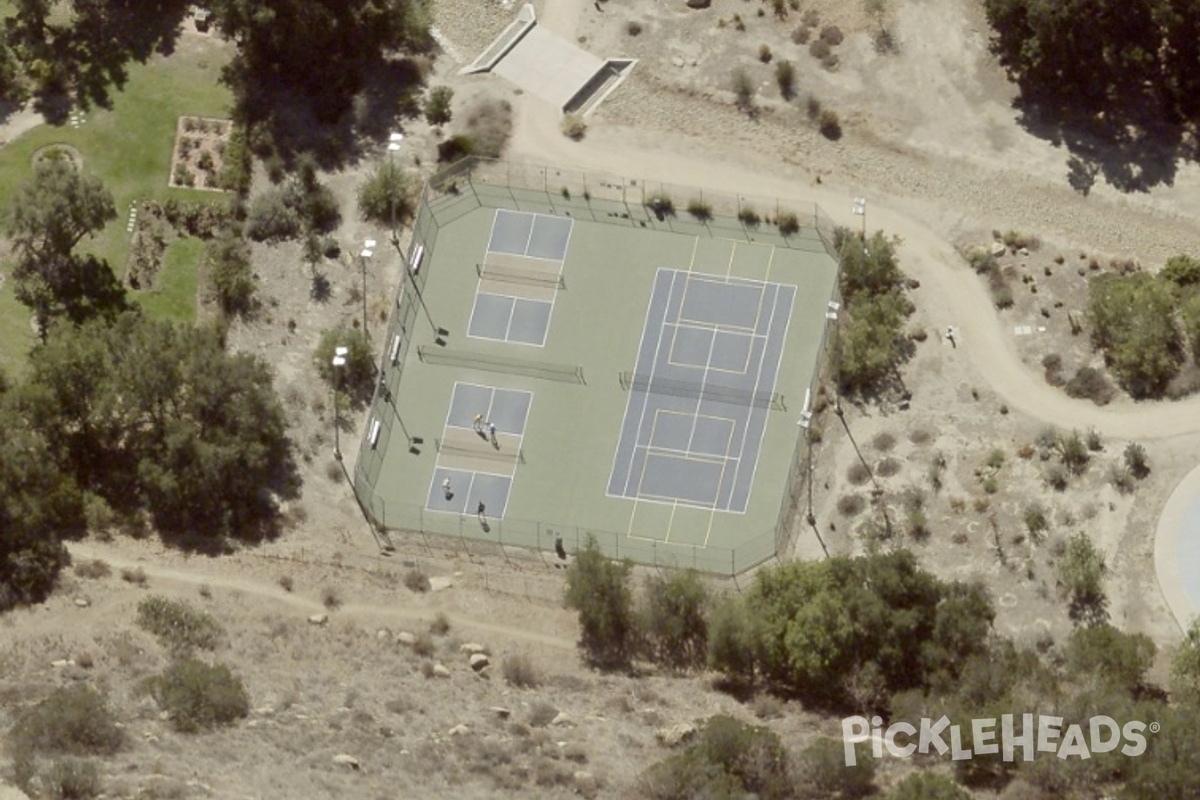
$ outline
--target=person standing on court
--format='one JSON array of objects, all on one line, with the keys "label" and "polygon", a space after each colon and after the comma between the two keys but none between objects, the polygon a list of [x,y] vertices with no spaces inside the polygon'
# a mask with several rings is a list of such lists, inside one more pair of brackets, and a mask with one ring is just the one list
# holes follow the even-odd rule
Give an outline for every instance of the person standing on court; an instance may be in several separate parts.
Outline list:
[{"label": "person standing on court", "polygon": [[478,501],[477,514],[480,519],[483,520],[485,515],[486,507],[484,501]]},{"label": "person standing on court", "polygon": [[475,415],[473,423],[473,429],[478,433],[483,433],[483,413],[479,413]]},{"label": "person standing on court", "polygon": [[486,423],[488,428],[491,443],[495,449],[499,449],[496,432],[496,425],[490,421]]},{"label": "person standing on court", "polygon": [[451,486],[451,481],[449,477],[444,479],[442,484],[445,500],[448,501],[452,499],[453,493]]}]

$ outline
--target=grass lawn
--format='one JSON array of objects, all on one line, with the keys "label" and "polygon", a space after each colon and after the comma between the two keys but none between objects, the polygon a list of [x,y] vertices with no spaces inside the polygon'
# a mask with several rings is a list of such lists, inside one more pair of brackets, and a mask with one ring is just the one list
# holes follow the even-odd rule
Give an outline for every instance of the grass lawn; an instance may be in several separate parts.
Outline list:
[{"label": "grass lawn", "polygon": [[150,315],[157,318],[167,318],[191,324],[195,321],[198,281],[198,266],[205,247],[203,240],[188,237],[175,240],[168,246],[164,254],[155,289],[147,292],[133,292],[131,297]]},{"label": "grass lawn", "polygon": [[[226,194],[171,188],[167,185],[177,119],[181,114],[228,118],[233,96],[219,81],[220,69],[233,51],[211,39],[182,38],[171,57],[155,57],[146,64],[129,64],[129,78],[122,92],[113,92],[111,109],[94,108],[86,112],[86,123],[79,127],[43,125],[0,148],[0,198],[10,198],[16,187],[30,176],[32,153],[47,145],[61,143],[75,147],[82,155],[85,172],[99,176],[114,197],[119,217],[95,238],[80,247],[108,260],[120,278],[128,253],[130,238],[125,228],[131,203],[137,200],[170,198],[225,203]],[[194,321],[195,307],[196,263],[199,247],[172,245],[162,272],[167,283],[156,298],[142,302],[148,311],[182,321]],[[13,300],[10,284],[0,290],[0,361],[11,374],[23,363],[28,347],[25,339],[6,335],[17,328],[9,317],[16,313],[27,331],[29,312]],[[193,294],[185,303],[180,293],[190,290]],[[0,14],[6,4],[0,0]]]}]

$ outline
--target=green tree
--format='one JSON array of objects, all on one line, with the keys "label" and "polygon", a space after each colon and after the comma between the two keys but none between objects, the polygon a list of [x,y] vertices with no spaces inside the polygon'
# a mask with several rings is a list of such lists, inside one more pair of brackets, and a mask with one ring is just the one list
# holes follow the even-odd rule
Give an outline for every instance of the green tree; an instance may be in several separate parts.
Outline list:
[{"label": "green tree", "polygon": [[950,779],[940,774],[929,772],[916,772],[905,777],[888,796],[888,800],[971,800],[971,795]]},{"label": "green tree", "polygon": [[396,228],[409,220],[414,212],[414,190],[412,180],[403,169],[390,160],[378,168],[360,187],[358,194],[358,208],[360,217],[365,221],[389,227],[395,232]]},{"label": "green tree", "polygon": [[1104,623],[1107,619],[1107,601],[1103,588],[1103,579],[1106,569],[1103,557],[1086,534],[1080,532],[1069,539],[1065,553],[1058,566],[1058,582],[1069,601],[1069,613],[1073,621],[1090,625]]},{"label": "green tree", "polygon": [[1068,641],[1065,653],[1068,671],[1077,681],[1094,683],[1132,696],[1143,685],[1146,672],[1152,665],[1157,648],[1146,634],[1126,634],[1107,624],[1075,629]]},{"label": "green tree", "polygon": [[452,119],[451,103],[453,98],[453,91],[449,86],[434,86],[429,92],[424,105],[423,112],[428,123],[434,126],[444,125]]},{"label": "green tree", "polygon": [[1200,283],[1200,259],[1183,254],[1179,254],[1168,259],[1160,274],[1161,278],[1181,288],[1192,287]]},{"label": "green tree", "polygon": [[1200,360],[1200,290],[1190,290],[1182,299],[1179,309],[1181,324],[1186,342],[1192,353],[1193,359]]},{"label": "green tree", "polygon": [[578,552],[567,571],[565,598],[566,605],[578,611],[581,631],[581,645],[589,661],[604,669],[624,669],[629,667],[637,644],[637,623],[632,596],[628,584],[633,565],[627,560],[620,562],[609,560],[600,550],[594,538],[589,536],[583,549]]},{"label": "green tree", "polygon": [[29,377],[17,395],[28,424],[55,442],[54,460],[83,486],[98,493],[115,509],[129,512],[145,508],[163,533],[193,532],[209,536],[258,536],[276,519],[275,497],[293,496],[298,485],[283,410],[273,388],[271,371],[260,359],[248,354],[227,354],[215,329],[182,327],[125,313],[112,324],[93,322],[60,335],[32,353]]},{"label": "green tree", "polygon": [[253,307],[256,284],[250,261],[250,246],[241,236],[231,230],[224,230],[206,245],[205,258],[208,279],[213,294],[223,313],[230,316],[248,314]]},{"label": "green tree", "polygon": [[1173,707],[1156,706],[1151,712],[1135,718],[1159,723],[1161,727],[1157,733],[1145,732],[1146,752],[1139,757],[1129,759],[1129,770],[1119,796],[1125,800],[1162,800],[1166,798],[1190,798],[1196,795],[1196,776],[1200,774],[1200,703],[1189,702]]},{"label": "green tree", "polygon": [[725,679],[736,686],[748,686],[753,683],[758,659],[759,637],[756,621],[741,596],[730,596],[721,601],[714,608],[708,625],[708,663],[711,669],[721,673]]},{"label": "green tree", "polygon": [[822,737],[815,740],[803,750],[799,757],[799,770],[803,796],[817,800],[850,800],[867,796],[873,792],[876,767],[874,759],[868,756],[866,748],[860,748],[854,766],[847,765],[844,742]]},{"label": "green tree", "polygon": [[18,417],[8,402],[0,399],[0,429],[5,433],[0,439],[0,611],[44,600],[55,586],[59,572],[69,563],[69,555],[62,543],[62,537],[79,537],[86,529],[82,496],[72,478],[58,469],[43,438]]},{"label": "green tree", "polygon": [[336,120],[350,105],[352,99],[362,86],[367,73],[382,66],[392,51],[428,43],[428,9],[425,3],[412,0],[216,0],[210,4],[219,30],[238,45],[238,55],[226,73],[226,79],[233,84],[255,112],[261,112],[262,92],[281,86],[293,90],[310,99],[321,119]]},{"label": "green tree", "polygon": [[681,800],[685,798],[707,798],[711,800],[739,800],[748,796],[771,800],[784,800],[793,796],[793,788],[787,762],[787,754],[777,734],[765,727],[748,725],[726,715],[716,715],[706,721],[695,742],[682,753],[671,756],[644,771],[637,781],[641,794],[650,800]]},{"label": "green tree", "polygon": [[843,387],[850,391],[867,391],[893,372],[901,357],[902,329],[907,310],[904,298],[897,291],[882,294],[861,296],[848,307],[849,322],[844,323],[839,342],[838,377]]},{"label": "green tree", "polygon": [[708,630],[707,615],[710,602],[707,588],[694,570],[673,573],[672,577],[652,576],[646,580],[644,597],[638,614],[643,642],[649,659],[676,669],[692,669],[704,666],[708,648]]},{"label": "green tree", "polygon": [[82,175],[69,160],[46,158],[35,163],[33,176],[19,187],[6,209],[6,230],[16,254],[16,263],[12,273],[17,298],[35,312],[43,341],[53,314],[60,309],[77,323],[98,315],[110,316],[126,308],[124,292],[108,264],[92,256],[79,256],[72,251],[81,240],[100,231],[116,214],[113,198],[98,178]]},{"label": "green tree", "polygon": [[901,241],[896,237],[887,238],[882,232],[876,232],[867,239],[865,243],[854,235],[843,235],[839,250],[841,261],[840,286],[843,299],[851,305],[859,294],[874,295],[889,294],[902,288],[905,276],[898,264],[895,250]]},{"label": "green tree", "polygon": [[1174,320],[1175,300],[1168,284],[1144,273],[1125,276],[1107,274],[1089,281],[1088,314],[1092,324],[1093,341],[1101,349],[1120,383],[1137,398],[1159,394],[1179,368],[1179,342]]},{"label": "green tree", "polygon": [[1196,696],[1200,691],[1200,616],[1193,619],[1186,632],[1183,640],[1179,645],[1172,657],[1171,664],[1171,675],[1173,686],[1180,695]]},{"label": "green tree", "polygon": [[[368,400],[374,388],[376,376],[376,366],[371,349],[371,341],[360,329],[340,327],[324,331],[314,352],[313,359],[317,372],[329,387],[345,394],[357,402]],[[332,362],[338,347],[347,347],[346,362],[341,368],[335,368]]]}]

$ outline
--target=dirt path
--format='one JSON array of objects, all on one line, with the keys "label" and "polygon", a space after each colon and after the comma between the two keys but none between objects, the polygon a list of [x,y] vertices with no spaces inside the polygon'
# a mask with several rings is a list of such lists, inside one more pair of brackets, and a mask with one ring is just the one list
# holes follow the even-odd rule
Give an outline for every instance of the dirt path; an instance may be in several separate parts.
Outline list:
[{"label": "dirt path", "polygon": [[[127,557],[117,548],[89,542],[68,544],[73,560],[101,559],[116,570],[141,569],[151,580],[196,587],[203,585],[252,595],[272,600],[308,615],[328,612],[319,600],[284,591],[280,586],[249,578],[205,569],[181,569],[152,563],[144,559]],[[436,612],[444,614],[456,629],[499,636],[508,640],[540,645],[564,651],[575,651],[576,643],[570,639],[482,619],[452,610],[352,602],[346,602],[332,612],[330,616],[347,617],[362,621],[428,623]]]},{"label": "dirt path", "polygon": [[[984,287],[945,238],[901,208],[911,202],[900,198],[873,198],[868,219],[870,229],[881,229],[904,239],[900,250],[904,269],[922,283],[915,300],[926,309],[941,309],[937,326],[955,325],[959,332],[957,354],[1012,407],[1036,419],[1068,429],[1094,428],[1112,438],[1153,440],[1200,431],[1200,397],[1177,402],[1119,402],[1105,408],[1066,396],[1021,362],[1009,328],[994,309]],[[655,134],[652,143],[644,132],[611,126],[590,130],[584,140],[575,143],[560,134],[556,109],[526,94],[516,102],[518,124],[509,150],[512,159],[559,165],[677,183],[690,183],[725,192],[777,197],[799,203],[817,203],[838,222],[851,226],[859,221],[849,212],[850,189],[810,186],[802,171],[744,153],[716,152],[703,141],[684,136]],[[567,6],[580,7],[580,0],[555,4],[556,14],[541,21],[549,27],[557,21],[574,19]],[[561,35],[570,35],[570,28],[551,28]]]}]

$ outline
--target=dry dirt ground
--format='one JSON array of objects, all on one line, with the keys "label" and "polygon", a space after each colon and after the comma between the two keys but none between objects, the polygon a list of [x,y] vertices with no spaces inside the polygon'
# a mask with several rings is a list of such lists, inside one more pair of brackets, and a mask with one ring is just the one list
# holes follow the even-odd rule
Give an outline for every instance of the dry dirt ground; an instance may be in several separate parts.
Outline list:
[{"label": "dry dirt ground", "polygon": [[[1045,384],[1035,354],[1012,334],[1036,310],[997,316],[981,281],[965,267],[955,247],[990,241],[992,228],[1025,230],[1066,254],[1082,250],[1155,264],[1176,251],[1200,252],[1200,177],[1194,164],[1181,164],[1171,182],[1141,193],[1120,193],[1100,178],[1086,197],[1069,188],[1064,150],[1025,131],[1010,104],[1015,93],[987,53],[985,24],[973,0],[892,0],[885,18],[898,50],[882,56],[871,46],[874,25],[852,4],[821,0],[803,3],[845,32],[836,71],[828,71],[789,38],[801,18],[756,17],[757,2],[718,0],[706,11],[688,11],[681,0],[552,0],[536,4],[542,24],[603,56],[639,58],[631,77],[593,114],[581,143],[562,137],[555,112],[494,77],[455,74],[510,18],[499,0],[435,0],[436,26],[444,51],[429,80],[454,87],[456,114],[475,95],[506,97],[517,111],[511,158],[820,203],[841,224],[854,225],[850,197],[868,197],[868,227],[900,235],[902,266],[920,281],[912,326],[928,333],[903,373],[913,399],[908,410],[847,405],[848,432],[826,413],[814,490],[815,528],[799,532],[797,556],[858,552],[869,511],[842,499],[867,494],[848,474],[858,457],[848,434],[881,475],[891,519],[904,523],[899,496],[912,486],[923,490],[930,534],[910,543],[928,566],[947,578],[984,579],[994,591],[998,631],[1028,641],[1060,641],[1071,627],[1054,587],[1055,542],[1076,531],[1088,533],[1107,556],[1111,618],[1169,648],[1180,636],[1154,579],[1153,525],[1173,485],[1194,465],[1200,422],[1197,403],[1090,405]],[[712,690],[704,678],[598,676],[583,668],[574,652],[575,622],[560,606],[562,573],[529,554],[485,554],[415,536],[395,536],[396,554],[381,555],[332,456],[330,402],[310,363],[321,330],[358,319],[366,290],[369,331],[378,332],[399,274],[399,259],[382,245],[365,270],[351,255],[322,266],[330,294],[316,299],[298,245],[256,249],[264,312],[230,334],[233,347],[258,353],[275,366],[305,473],[304,496],[288,508],[289,531],[276,542],[210,559],[165,551],[153,542],[91,541],[73,547],[77,559],[101,558],[114,567],[114,576],[93,580],[70,577],[49,604],[0,618],[0,724],[20,701],[77,679],[108,686],[131,734],[132,747],[102,767],[109,796],[255,798],[568,796],[598,780],[600,797],[627,797],[635,772],[664,754],[653,738],[656,728],[726,710],[749,719],[755,710]],[[156,711],[131,693],[136,679],[166,662],[163,651],[131,625],[137,601],[149,592],[183,597],[216,615],[230,634],[217,655],[244,675],[255,710],[249,721],[222,732],[187,739],[168,732]],[[1045,488],[1037,455],[1024,460],[1017,452],[1047,426],[1099,430],[1104,444],[1086,473],[1061,494]],[[353,193],[372,163],[325,178],[345,202],[338,238],[347,254],[385,233],[356,222]],[[1116,494],[1103,475],[1131,438],[1146,443],[1153,471],[1131,496]],[[789,707],[760,709],[794,752],[837,725]],[[423,661],[395,636],[425,630],[439,611],[451,622],[434,656],[450,669],[450,678],[425,678]],[[797,64],[799,102],[784,102],[757,53],[761,44]],[[514,653],[528,653],[544,677],[539,690],[509,689],[498,666]],[[433,165],[438,132],[408,121],[404,157],[425,173]],[[810,125],[802,104],[809,93],[840,115],[845,135],[829,142]],[[729,78],[739,64],[760,80],[755,119],[735,109]],[[1051,529],[1041,541],[1022,535],[1024,506],[1033,497],[1050,509]],[[412,564],[452,585],[430,594],[413,594],[401,580]],[[491,676],[475,676],[457,644],[469,640],[490,648]],[[977,474],[994,448],[1003,452],[996,494],[987,495]],[[930,485],[928,465],[937,451],[947,460],[942,489]],[[144,588],[120,579],[119,572],[140,567],[148,578]],[[566,713],[568,721],[544,725],[542,702]],[[333,764],[338,752],[359,758],[358,772]],[[747,23],[745,33],[716,23],[736,13]],[[325,613],[322,597],[336,591],[341,604]],[[950,324],[959,330],[955,346],[938,334]],[[886,788],[899,774],[890,764],[878,780]],[[325,626],[306,622],[318,612],[329,614]],[[630,19],[643,25],[638,37],[627,34]]]}]

